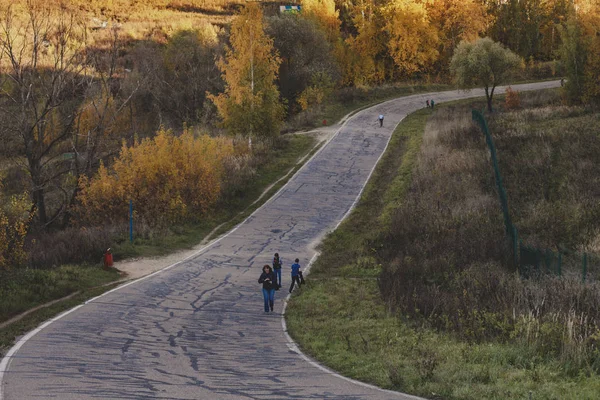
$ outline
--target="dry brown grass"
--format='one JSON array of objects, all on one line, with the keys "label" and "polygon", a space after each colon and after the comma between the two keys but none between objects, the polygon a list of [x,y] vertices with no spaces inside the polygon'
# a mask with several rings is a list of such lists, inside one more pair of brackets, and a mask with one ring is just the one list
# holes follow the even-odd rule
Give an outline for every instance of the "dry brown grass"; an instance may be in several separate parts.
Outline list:
[{"label": "dry brown grass", "polygon": [[[390,232],[381,239],[384,245],[378,252],[379,261],[384,265],[380,287],[390,309],[398,310],[401,315],[439,329],[453,332],[466,341],[514,341],[528,343],[541,357],[559,357],[569,374],[577,374],[582,368],[600,372],[598,347],[600,336],[600,283],[596,278],[600,266],[595,255],[590,255],[589,268],[592,272],[585,285],[581,283],[581,249],[590,250],[598,246],[599,193],[596,188],[600,174],[600,138],[595,115],[588,110],[557,105],[547,106],[548,98],[537,95],[537,101],[525,96],[522,103],[530,107],[522,111],[496,114],[489,122],[497,148],[513,220],[527,244],[565,249],[562,278],[543,274],[534,279],[522,279],[513,271],[511,247],[506,238],[487,147],[480,131],[471,123],[469,107],[453,106],[438,109],[428,125],[407,199],[394,216]],[[532,103],[543,105],[532,109]]]}]

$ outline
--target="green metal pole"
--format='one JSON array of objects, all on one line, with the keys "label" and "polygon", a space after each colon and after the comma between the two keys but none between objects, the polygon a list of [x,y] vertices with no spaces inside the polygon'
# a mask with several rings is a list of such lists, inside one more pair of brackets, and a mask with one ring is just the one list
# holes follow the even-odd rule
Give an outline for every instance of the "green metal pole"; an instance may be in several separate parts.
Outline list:
[{"label": "green metal pole", "polygon": [[472,119],[478,123],[485,137],[490,153],[496,181],[500,201],[504,218],[506,232],[509,234],[512,232],[512,226],[513,226],[508,209],[507,196],[503,186],[502,180],[499,168],[495,146],[487,125],[487,122],[482,112],[474,109],[472,112]]}]

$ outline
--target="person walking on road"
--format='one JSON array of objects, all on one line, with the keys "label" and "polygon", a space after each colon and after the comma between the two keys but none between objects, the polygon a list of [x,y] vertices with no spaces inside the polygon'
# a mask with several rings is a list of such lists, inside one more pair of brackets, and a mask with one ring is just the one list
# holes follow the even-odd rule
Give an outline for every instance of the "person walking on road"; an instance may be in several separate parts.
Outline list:
[{"label": "person walking on road", "polygon": [[299,288],[301,284],[301,282],[300,278],[301,274],[300,267],[298,258],[296,258],[294,264],[292,264],[291,269],[291,276],[292,280],[291,285],[289,291],[291,293],[294,287],[294,285],[296,282]]},{"label": "person walking on road", "polygon": [[258,280],[263,286],[262,290],[264,299],[264,311],[269,313],[269,311],[273,312],[276,280],[276,276],[269,265],[265,264],[263,267],[263,271]]},{"label": "person walking on road", "polygon": [[282,266],[282,260],[277,252],[274,255],[272,266],[273,264],[273,269],[277,279],[275,283],[276,283],[277,287],[276,289],[277,291],[280,287],[281,289],[282,279],[282,270],[281,272]]},{"label": "person walking on road", "polygon": [[432,99],[430,103],[431,104],[431,108],[433,109],[435,104],[434,100]]},{"label": "person walking on road", "polygon": [[381,128],[383,126],[383,122],[384,118],[383,114],[380,114],[378,118],[380,125]]},{"label": "person walking on road", "polygon": [[426,107],[429,108],[430,106],[430,102],[427,98],[426,103]]}]

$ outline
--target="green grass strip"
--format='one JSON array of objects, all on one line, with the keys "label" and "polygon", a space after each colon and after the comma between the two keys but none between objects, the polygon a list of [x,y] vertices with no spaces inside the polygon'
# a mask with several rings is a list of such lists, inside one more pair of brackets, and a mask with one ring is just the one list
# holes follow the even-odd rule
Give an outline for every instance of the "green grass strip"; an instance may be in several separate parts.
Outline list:
[{"label": "green grass strip", "polygon": [[0,329],[0,358],[13,344],[16,338],[32,330],[44,322],[92,298],[100,295],[118,286],[119,283],[109,284],[109,285],[85,289],[78,294],[62,301],[57,302],[48,307],[41,308],[27,315],[23,318]]},{"label": "green grass strip", "polygon": [[[255,202],[267,187],[286,175],[291,170],[297,171],[309,158],[304,158],[302,162],[298,163],[303,157],[315,151],[319,147],[314,137],[307,135],[287,135],[283,147],[277,150],[273,150],[273,158],[267,163],[258,168],[256,175],[252,181],[240,195],[227,201],[222,202],[208,215],[199,222],[169,227],[169,232],[148,237],[135,237],[132,244],[125,238],[114,246],[113,251],[116,259],[162,256],[183,249],[188,249],[198,244],[217,227],[216,235],[224,233],[240,222],[267,201],[274,191],[272,187],[266,196]],[[278,189],[286,183],[293,176],[293,172],[273,186]]]},{"label": "green grass strip", "polygon": [[[16,337],[34,328],[45,320],[90,298],[108,289],[99,287],[122,278],[117,270],[105,271],[97,265],[91,266],[68,265],[50,269],[17,269],[0,271],[0,322],[6,321],[19,314],[39,306],[79,292],[79,294],[33,312],[23,318],[0,329],[0,351],[13,343]],[[222,224],[216,234],[224,233],[243,220],[266,201],[290,179],[293,175],[321,146],[314,137],[307,135],[287,135],[286,141],[273,158],[259,169],[250,190],[215,212],[212,216],[202,223],[174,227],[171,233],[146,239],[136,239],[133,244],[125,241],[112,248],[118,258],[164,255],[179,249],[192,247],[200,242],[215,227]],[[275,182],[277,182],[260,200],[256,201],[265,189]]]},{"label": "green grass strip", "polygon": [[600,377],[585,375],[569,378],[560,372],[562,367],[556,359],[541,359],[532,348],[522,343],[490,343],[474,344],[459,341],[450,335],[442,334],[417,326],[390,313],[381,297],[378,286],[380,267],[373,256],[377,245],[376,236],[387,229],[385,223],[401,203],[412,178],[411,171],[416,160],[429,112],[423,109],[407,117],[395,131],[388,148],[377,167],[356,208],[337,230],[326,237],[320,248],[321,253],[311,268],[311,273],[301,291],[295,292],[288,305],[286,317],[288,331],[304,352],[330,368],[350,377],[382,387],[432,399],[491,400],[520,399],[597,399],[600,392]]}]

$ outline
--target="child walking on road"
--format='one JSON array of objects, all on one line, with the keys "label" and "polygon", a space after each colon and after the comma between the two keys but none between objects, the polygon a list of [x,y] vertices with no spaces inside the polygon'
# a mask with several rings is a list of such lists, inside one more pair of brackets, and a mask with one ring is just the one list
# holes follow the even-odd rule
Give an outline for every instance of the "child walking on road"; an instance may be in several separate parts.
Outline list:
[{"label": "child walking on road", "polygon": [[292,264],[291,269],[291,274],[292,282],[289,291],[291,293],[294,287],[294,284],[297,283],[298,287],[300,287],[301,281],[301,273],[300,269],[299,260],[297,257],[294,264]]},{"label": "child walking on road", "polygon": [[269,309],[273,313],[276,279],[275,274],[269,265],[265,264],[263,268],[263,271],[258,280],[263,286],[262,290],[264,299],[264,311],[269,313]]},{"label": "child walking on road", "polygon": [[275,283],[277,284],[277,291],[280,287],[281,289],[282,280],[281,276],[282,270],[281,272],[282,264],[282,260],[277,252],[274,255],[272,266],[273,264],[273,269],[277,279]]}]

